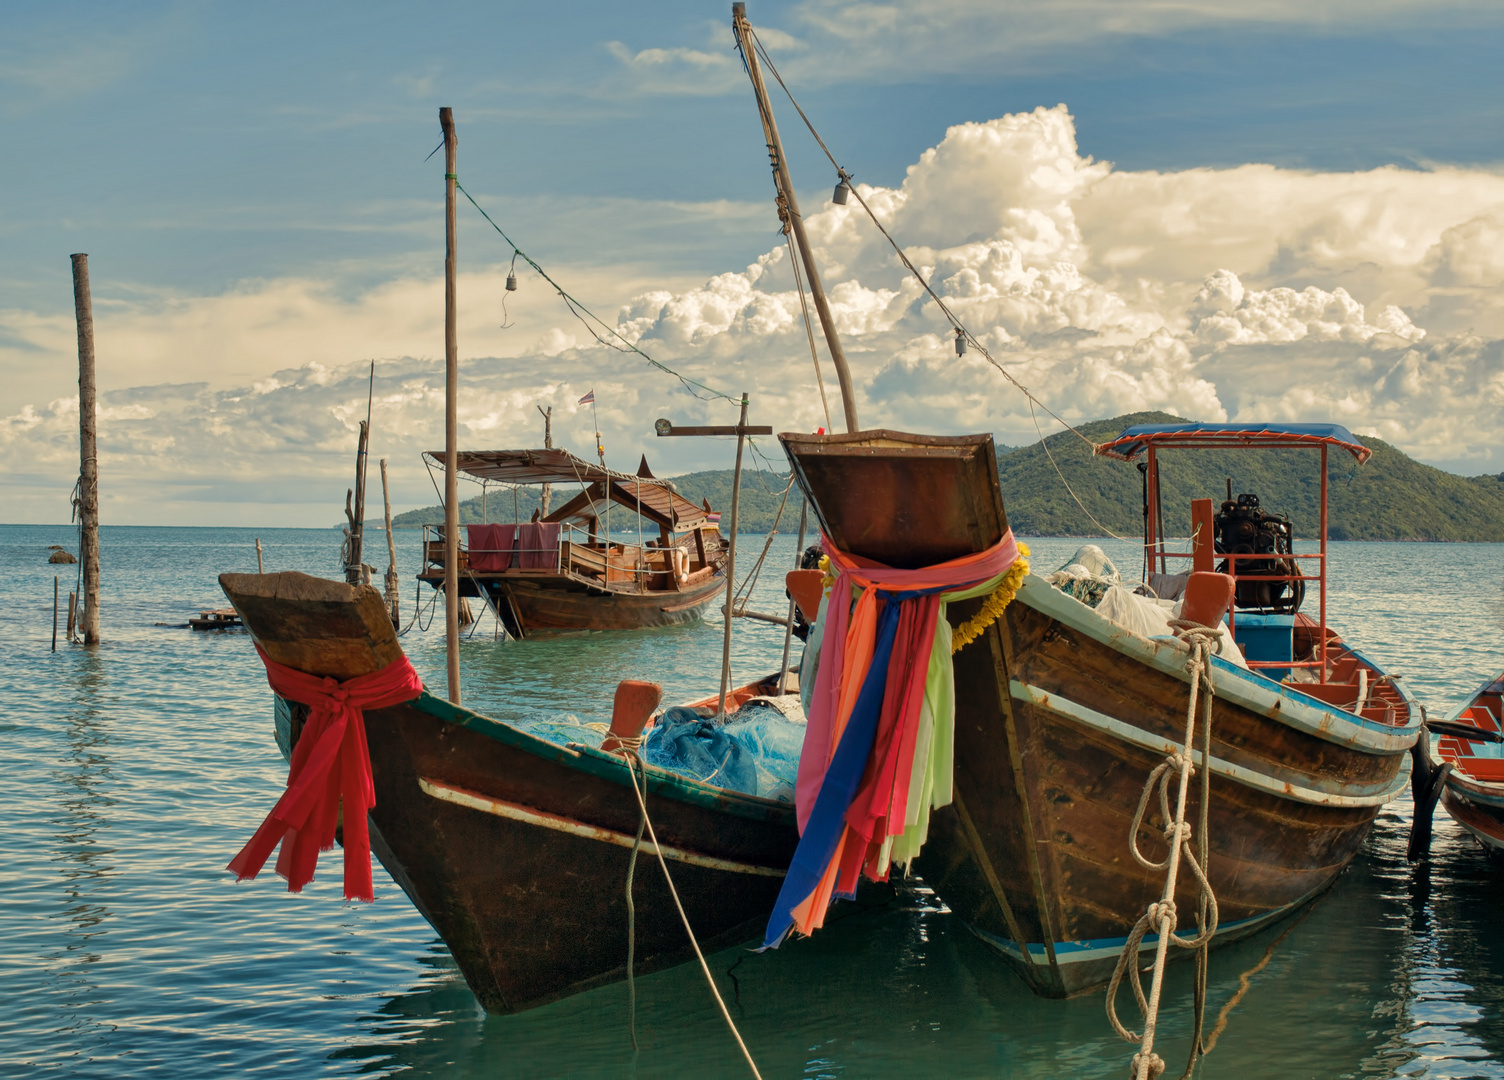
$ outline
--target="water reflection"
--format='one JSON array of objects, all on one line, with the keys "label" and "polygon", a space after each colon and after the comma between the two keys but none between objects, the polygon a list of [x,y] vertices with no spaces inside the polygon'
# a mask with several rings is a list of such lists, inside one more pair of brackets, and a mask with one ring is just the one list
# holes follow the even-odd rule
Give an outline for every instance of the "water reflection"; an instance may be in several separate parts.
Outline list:
[{"label": "water reflection", "polygon": [[52,860],[62,880],[61,906],[48,916],[62,930],[60,946],[48,956],[55,984],[56,1006],[65,1013],[59,1032],[74,1036],[98,1025],[91,1015],[104,1001],[93,970],[102,958],[99,939],[112,912],[97,896],[103,883],[114,874],[115,847],[109,845],[110,811],[117,801],[109,793],[113,783],[109,732],[100,702],[106,687],[106,673],[101,648],[76,649],[69,658],[76,665],[71,675],[71,695],[59,720],[64,745],[60,763],[51,773],[56,811],[49,822],[54,828]]},{"label": "water reflection", "polygon": [[[195,635],[153,626],[217,602],[216,572],[253,569],[258,535],[271,568],[330,573],[339,541],[333,531],[108,529],[110,637],[104,651],[49,653],[51,585],[44,545],[69,542],[69,530],[0,527],[1,640],[14,662],[0,669],[7,762],[0,800],[0,979],[8,994],[0,1031],[0,1077],[48,1069],[71,1076],[350,1076],[743,1076],[743,1065],[695,966],[659,973],[639,981],[641,1053],[630,1052],[625,986],[611,986],[515,1017],[484,1017],[448,955],[394,885],[382,881],[376,905],[341,907],[337,875],[321,876],[302,897],[287,896],[276,879],[235,886],[222,869],[281,789],[286,770],[271,741],[266,679],[245,638]],[[1302,923],[1286,923],[1214,954],[1209,1019],[1274,946],[1199,1077],[1504,1077],[1504,957],[1498,865],[1440,814],[1430,867],[1418,874],[1404,863],[1409,803],[1385,810],[1369,846]],[[1110,1035],[1099,994],[1068,1002],[1041,1001],[928,894],[911,888],[891,903],[839,907],[827,932],[766,955],[731,949],[710,958],[719,986],[767,1076],[1121,1078],[1133,1049]],[[1495,598],[1497,545],[1334,544],[1333,622],[1375,658],[1399,668],[1436,716],[1497,671]],[[619,677],[663,678],[670,701],[715,689],[721,633],[714,616],[700,627],[490,644],[486,625],[463,647],[467,702],[509,720],[570,712],[603,720]],[[1160,1047],[1178,1076],[1190,1030],[1189,967],[1171,970]],[[777,626],[738,624],[736,674],[770,671],[783,641]],[[442,618],[430,633],[404,638],[424,674],[443,687]],[[1080,541],[1033,541],[1040,566],[1059,566]],[[782,583],[765,571],[754,607],[776,611]]]}]

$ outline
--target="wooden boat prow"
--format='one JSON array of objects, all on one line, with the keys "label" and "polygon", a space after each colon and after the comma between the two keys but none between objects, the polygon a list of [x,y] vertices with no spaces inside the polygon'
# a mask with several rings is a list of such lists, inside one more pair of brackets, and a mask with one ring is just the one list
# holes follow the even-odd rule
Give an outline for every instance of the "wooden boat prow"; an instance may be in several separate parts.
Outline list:
[{"label": "wooden boat prow", "polygon": [[261,575],[229,573],[219,575],[219,583],[254,639],[272,661],[310,674],[345,680],[386,668],[404,655],[380,592],[370,585],[351,585],[292,571]]},{"label": "wooden boat prow", "polygon": [[782,432],[779,437],[824,532],[841,550],[897,568],[910,569],[942,562],[994,546],[1008,528],[999,482],[995,447],[991,435],[929,436],[879,429],[848,434],[818,435]]}]

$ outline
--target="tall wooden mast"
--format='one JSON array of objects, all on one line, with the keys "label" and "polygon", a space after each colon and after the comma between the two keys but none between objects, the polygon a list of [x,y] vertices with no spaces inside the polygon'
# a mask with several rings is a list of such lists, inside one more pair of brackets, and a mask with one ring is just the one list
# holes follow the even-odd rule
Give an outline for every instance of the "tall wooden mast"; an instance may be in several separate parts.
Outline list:
[{"label": "tall wooden mast", "polygon": [[458,384],[456,226],[457,142],[451,108],[443,107],[439,111],[445,150],[446,222],[445,298],[446,400],[445,436],[445,553],[444,557],[448,700],[457,705],[461,702],[458,644],[459,629],[458,554],[457,419]]},{"label": "tall wooden mast", "polygon": [[786,213],[810,287],[813,300],[826,338],[838,379],[847,432],[860,430],[849,369],[815,263],[786,163],[782,145],[761,72],[751,28],[746,16],[744,3],[733,3],[733,26],[755,93],[779,199]]}]

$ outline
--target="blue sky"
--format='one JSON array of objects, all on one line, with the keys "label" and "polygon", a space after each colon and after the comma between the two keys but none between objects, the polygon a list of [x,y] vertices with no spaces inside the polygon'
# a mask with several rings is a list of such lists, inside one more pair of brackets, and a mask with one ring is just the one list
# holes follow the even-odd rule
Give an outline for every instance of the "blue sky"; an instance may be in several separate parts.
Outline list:
[{"label": "blue sky", "polygon": [[[435,279],[442,267],[442,155],[423,160],[438,141],[437,106],[456,109],[462,181],[527,249],[606,313],[653,289],[677,294],[754,262],[777,245],[770,184],[750,92],[730,44],[728,4],[235,5],[200,3],[115,5],[9,5],[0,39],[0,276],[0,417],[67,396],[75,373],[42,329],[71,314],[68,253],[89,251],[101,321],[101,383],[112,391],[199,379],[222,391],[313,361],[327,365],[381,358],[367,342],[302,356],[295,343],[227,359],[206,328],[182,354],[168,338],[111,354],[110,314],[148,316],[297,282],[317,282],[324,301],[358,303],[399,282]],[[1182,174],[1268,162],[1283,176],[1361,174],[1388,164],[1424,173],[1451,166],[1487,179],[1504,159],[1500,8],[1461,4],[1251,2],[1247,4],[1098,2],[889,4],[751,3],[749,16],[837,152],[862,182],[892,189],[950,127],[1067,103],[1082,157],[1111,162],[1117,174]],[[1272,261],[1230,268],[1261,288],[1346,287],[1369,306],[1407,298],[1377,285],[1361,296],[1362,266]],[[808,214],[829,197],[830,171],[786,108],[781,121]],[[462,220],[461,255],[465,267],[503,267],[509,252],[471,213]],[[509,353],[544,368],[563,362],[529,344],[557,314],[538,293],[519,300],[531,337]],[[36,471],[6,520],[56,518],[42,489],[69,478]],[[1465,472],[1498,471],[1504,459],[1417,443],[1411,452]],[[980,237],[960,216],[935,249]],[[1197,279],[1222,267],[1194,266]]]}]

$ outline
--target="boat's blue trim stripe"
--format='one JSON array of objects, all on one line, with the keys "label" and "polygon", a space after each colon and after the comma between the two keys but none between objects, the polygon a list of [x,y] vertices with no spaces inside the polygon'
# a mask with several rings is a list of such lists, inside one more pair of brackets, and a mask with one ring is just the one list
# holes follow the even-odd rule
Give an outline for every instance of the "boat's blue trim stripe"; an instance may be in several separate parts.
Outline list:
[{"label": "boat's blue trim stripe", "polygon": [[[1057,966],[1104,959],[1121,953],[1128,940],[1127,935],[1120,937],[1057,942],[1052,944]],[[1294,910],[1308,899],[1304,897],[1297,901],[1252,917],[1219,924],[1214,940],[1234,931],[1254,928],[1258,924],[1276,919]],[[1025,954],[1017,942],[972,926],[975,932],[986,941],[1017,959],[1025,959]],[[1028,962],[1049,967],[1049,952],[1043,943],[1030,942],[1026,945]],[[1151,951],[1157,947],[1159,934],[1146,934],[1142,940],[1140,952]]]}]

